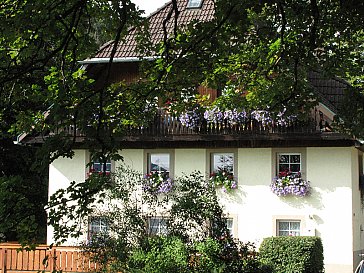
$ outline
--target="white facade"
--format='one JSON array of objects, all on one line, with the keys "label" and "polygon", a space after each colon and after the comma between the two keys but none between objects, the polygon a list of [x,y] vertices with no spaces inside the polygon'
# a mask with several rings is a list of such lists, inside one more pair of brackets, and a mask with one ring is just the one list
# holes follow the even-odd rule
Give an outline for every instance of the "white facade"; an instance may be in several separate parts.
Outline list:
[{"label": "white facade", "polygon": [[[264,237],[277,236],[277,220],[292,220],[300,222],[300,235],[316,235],[321,237],[324,247],[325,267],[326,273],[351,273],[356,264],[358,253],[364,252],[364,246],[362,241],[364,225],[364,216],[359,187],[359,165],[363,163],[360,156],[361,152],[353,147],[310,147],[306,148],[252,148],[220,149],[160,149],[156,150],[126,149],[121,152],[124,158],[124,163],[136,170],[145,173],[146,171],[147,154],[154,151],[171,153],[171,175],[177,177],[197,170],[208,175],[210,171],[210,152],[225,152],[234,153],[234,174],[238,181],[238,188],[232,194],[219,192],[222,204],[226,212],[233,220],[234,235],[243,241],[249,241],[259,244]],[[276,154],[282,152],[300,153],[302,157],[302,176],[311,182],[312,191],[311,195],[304,197],[296,197],[292,196],[278,197],[270,189],[270,184],[276,172]],[[84,150],[76,150],[73,159],[63,158],[56,160],[50,167],[49,180],[49,195],[53,194],[57,189],[65,187],[72,181],[81,182],[85,180],[87,171],[85,167],[89,160],[89,153]],[[52,229],[48,228],[48,244],[52,243]],[[116,162],[115,168],[122,163]],[[76,242],[69,241],[68,245]]]}]

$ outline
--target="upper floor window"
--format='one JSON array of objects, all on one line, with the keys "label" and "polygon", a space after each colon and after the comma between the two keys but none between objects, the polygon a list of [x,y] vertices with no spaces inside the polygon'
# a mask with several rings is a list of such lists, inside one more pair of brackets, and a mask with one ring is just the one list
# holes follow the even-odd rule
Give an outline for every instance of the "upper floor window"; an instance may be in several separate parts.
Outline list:
[{"label": "upper floor window", "polygon": [[109,160],[108,158],[106,162],[102,162],[98,159],[94,161],[93,160],[91,168],[91,172],[95,172],[98,173],[103,172],[110,173],[111,171],[112,166],[110,158]]},{"label": "upper floor window", "polygon": [[228,172],[229,174],[233,174],[234,172],[234,154],[232,153],[212,153],[211,156],[211,172],[215,172],[224,171]]},{"label": "upper floor window", "polygon": [[301,154],[299,153],[280,153],[276,155],[278,156],[277,160],[278,164],[277,163],[278,174],[286,173],[291,172],[289,173],[297,174],[301,172]]},{"label": "upper floor window", "polygon": [[187,7],[188,8],[200,8],[202,5],[203,0],[188,0]]},{"label": "upper floor window", "polygon": [[103,216],[93,216],[89,218],[88,229],[88,238],[91,239],[95,236],[107,233],[109,228],[109,225],[107,217]]},{"label": "upper floor window", "polygon": [[167,233],[167,218],[161,217],[151,217],[149,218],[148,219],[148,235],[166,235]]},{"label": "upper floor window", "polygon": [[277,235],[280,236],[300,236],[301,232],[301,222],[298,220],[278,220],[277,223]]},{"label": "upper floor window", "polygon": [[157,172],[159,173],[163,173],[169,176],[170,172],[170,154],[168,153],[150,153],[148,156],[148,173],[152,172],[153,173]]}]

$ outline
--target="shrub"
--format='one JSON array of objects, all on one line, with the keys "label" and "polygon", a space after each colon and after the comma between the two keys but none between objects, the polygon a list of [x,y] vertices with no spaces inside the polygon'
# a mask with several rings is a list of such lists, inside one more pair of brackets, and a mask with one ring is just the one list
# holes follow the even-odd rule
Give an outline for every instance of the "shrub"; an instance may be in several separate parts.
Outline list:
[{"label": "shrub", "polygon": [[286,237],[272,237],[264,239],[260,247],[259,254],[260,252],[260,258],[262,262],[273,267],[276,273],[319,273],[323,272],[323,248],[321,240],[319,237],[301,237],[303,236],[293,237],[288,236]]},{"label": "shrub", "polygon": [[188,252],[184,243],[182,240],[176,237],[157,237],[147,238],[146,243],[142,248],[138,248],[133,251],[129,263],[129,270],[132,272],[147,272],[151,273],[180,272],[187,272],[188,264]]}]

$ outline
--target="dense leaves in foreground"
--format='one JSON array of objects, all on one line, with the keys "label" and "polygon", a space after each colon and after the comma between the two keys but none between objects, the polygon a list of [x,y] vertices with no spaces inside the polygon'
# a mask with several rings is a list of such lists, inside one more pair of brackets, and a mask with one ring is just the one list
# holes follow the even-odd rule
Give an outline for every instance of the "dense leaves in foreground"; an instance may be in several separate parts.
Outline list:
[{"label": "dense leaves in foreground", "polygon": [[[65,223],[56,231],[57,239],[63,239],[66,233],[72,237],[86,238],[87,228],[87,222],[94,217],[102,217],[105,228],[101,231],[90,235],[81,247],[95,261],[101,265],[100,271],[115,272],[214,272],[257,273],[270,271],[263,271],[264,266],[259,262],[257,254],[253,245],[249,243],[245,244],[234,240],[227,229],[225,217],[219,204],[214,185],[198,172],[175,179],[171,190],[167,192],[152,192],[145,188],[142,174],[137,173],[126,168],[121,168],[114,174],[110,176],[95,175],[89,179],[91,183],[105,185],[96,199],[89,203],[73,203],[73,210],[64,210],[67,204],[55,203],[70,195],[77,195],[78,187],[69,187],[66,192],[60,190],[51,202],[56,210],[52,215],[58,214]],[[88,211],[82,218],[75,218],[82,211]],[[156,229],[162,219],[164,224]],[[77,231],[76,227],[83,227]]]},{"label": "dense leaves in foreground", "polygon": [[[195,22],[164,35],[163,42],[154,46],[149,43],[148,29],[140,17],[140,12],[130,0],[115,1],[97,0],[72,0],[18,1],[0,0],[0,147],[20,133],[27,132],[40,137],[44,142],[39,158],[43,160],[43,166],[60,156],[72,157],[78,129],[87,134],[85,145],[93,151],[101,152],[102,157],[114,157],[119,149],[116,139],[124,134],[125,126],[142,125],[152,119],[158,107],[168,101],[173,101],[175,108],[181,113],[195,104],[209,102],[196,94],[196,86],[201,85],[219,89],[223,95],[214,103],[224,112],[228,106],[249,111],[260,109],[277,114],[283,110],[289,115],[305,113],[315,102],[315,96],[307,80],[307,73],[312,70],[317,71],[328,77],[336,75],[351,84],[353,89],[348,90],[348,98],[355,94],[355,103],[350,104],[350,109],[343,107],[338,127],[348,133],[363,137],[363,104],[358,102],[362,101],[363,89],[364,3],[360,1],[279,0],[267,1],[215,0],[215,19],[209,22]],[[93,56],[99,46],[108,40],[113,40],[112,58],[118,42],[122,41],[131,26],[139,29],[142,53],[161,56],[154,61],[143,64],[140,70],[145,80],[130,84],[123,82],[110,85],[111,62],[102,67],[106,76],[101,79],[87,73],[88,68],[79,66],[77,61]],[[76,196],[87,201],[97,191],[85,183],[87,195]],[[173,21],[179,16],[177,12],[165,19]],[[57,128],[70,128],[67,133]],[[174,10],[179,6],[172,0]]]}]

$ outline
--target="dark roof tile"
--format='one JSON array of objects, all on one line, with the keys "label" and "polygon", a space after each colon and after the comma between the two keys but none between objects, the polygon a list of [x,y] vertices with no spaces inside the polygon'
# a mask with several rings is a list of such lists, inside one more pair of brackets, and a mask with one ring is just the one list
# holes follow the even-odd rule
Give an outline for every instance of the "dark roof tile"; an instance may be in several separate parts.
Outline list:
[{"label": "dark roof tile", "polygon": [[[194,20],[201,21],[208,21],[212,19],[214,15],[214,0],[205,0],[200,8],[186,9],[187,3],[188,0],[178,0],[178,9],[180,12],[178,18],[178,26],[182,26],[186,25]],[[151,37],[151,43],[156,44],[163,40],[164,35],[163,26],[163,20],[165,19],[172,8],[172,2],[169,2],[145,19],[149,21],[149,30]],[[143,57],[137,50],[136,36],[137,32],[135,28],[131,28],[128,34],[118,45],[114,58]],[[95,58],[110,58],[114,42],[108,42],[102,47],[96,55]],[[174,13],[171,18],[166,24],[167,32],[172,33],[174,25]]]}]

